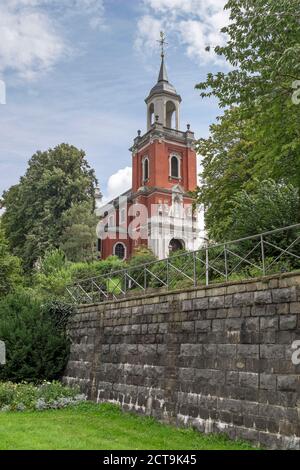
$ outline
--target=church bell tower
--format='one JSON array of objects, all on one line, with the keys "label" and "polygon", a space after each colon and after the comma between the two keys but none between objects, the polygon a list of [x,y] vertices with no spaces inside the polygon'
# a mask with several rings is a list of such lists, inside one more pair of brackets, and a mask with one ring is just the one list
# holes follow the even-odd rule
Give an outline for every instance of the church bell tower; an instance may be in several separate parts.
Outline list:
[{"label": "church bell tower", "polygon": [[[170,250],[177,248],[192,250],[197,249],[198,230],[197,225],[197,218],[192,209],[193,201],[190,192],[196,189],[197,183],[196,155],[194,147],[195,137],[188,123],[186,131],[180,131],[180,112],[181,98],[174,87],[169,81],[165,61],[165,36],[161,32],[161,63],[157,82],[152,88],[145,101],[147,108],[147,115],[146,119],[147,131],[143,136],[139,130],[132,147],[132,192],[133,200],[137,203],[141,203],[147,206],[149,215],[147,222],[148,238],[147,243],[158,258],[168,257]],[[185,215],[189,207],[190,216]],[[142,241],[135,241],[135,245],[142,243]]]}]

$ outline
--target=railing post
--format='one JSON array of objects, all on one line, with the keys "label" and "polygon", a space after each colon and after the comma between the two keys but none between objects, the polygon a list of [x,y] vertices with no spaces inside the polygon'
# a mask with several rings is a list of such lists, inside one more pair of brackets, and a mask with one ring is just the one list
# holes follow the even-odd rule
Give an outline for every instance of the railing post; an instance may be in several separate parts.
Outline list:
[{"label": "railing post", "polygon": [[262,234],[260,238],[261,242],[261,249],[262,263],[263,275],[265,275],[266,274],[265,269],[265,261],[264,244],[263,236]]},{"label": "railing post", "polygon": [[127,270],[124,270],[124,297],[126,297],[127,293]]},{"label": "railing post", "polygon": [[196,263],[196,254],[197,253],[193,252],[193,273],[194,287],[198,286],[197,285],[197,280]]},{"label": "railing post", "polygon": [[166,278],[167,290],[169,290],[169,261],[168,257],[166,261],[167,267],[167,276]]},{"label": "railing post", "polygon": [[225,268],[225,276],[227,282],[228,279],[228,270],[227,255],[227,246],[228,245],[224,244],[224,252]]},{"label": "railing post", "polygon": [[209,256],[208,247],[207,245],[205,250],[206,256],[206,264],[205,262],[206,268],[206,286],[210,285],[209,284]]},{"label": "railing post", "polygon": [[93,279],[90,280],[91,284],[91,291],[93,302],[95,301],[94,296],[94,288]]}]

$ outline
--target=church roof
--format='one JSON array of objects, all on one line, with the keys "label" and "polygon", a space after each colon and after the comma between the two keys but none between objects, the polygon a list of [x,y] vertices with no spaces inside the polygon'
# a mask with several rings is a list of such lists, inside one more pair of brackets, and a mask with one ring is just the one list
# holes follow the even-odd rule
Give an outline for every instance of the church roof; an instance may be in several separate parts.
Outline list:
[{"label": "church roof", "polygon": [[177,92],[174,86],[169,82],[166,68],[164,60],[164,55],[162,55],[160,69],[157,83],[156,84],[151,90],[147,99],[147,100],[155,94],[167,93],[172,94],[178,96]]},{"label": "church roof", "polygon": [[162,81],[164,81],[168,82],[168,77],[166,67],[164,61],[164,56],[162,56],[161,65],[158,79],[158,83]]}]

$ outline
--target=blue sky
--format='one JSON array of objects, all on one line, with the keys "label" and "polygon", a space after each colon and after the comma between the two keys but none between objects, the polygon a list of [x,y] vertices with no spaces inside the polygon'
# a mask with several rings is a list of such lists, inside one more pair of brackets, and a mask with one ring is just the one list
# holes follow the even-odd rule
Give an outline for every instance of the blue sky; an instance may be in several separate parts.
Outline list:
[{"label": "blue sky", "polygon": [[225,39],[218,31],[227,21],[227,14],[223,12],[224,0],[0,0],[0,79],[6,83],[6,105],[0,105],[0,193],[11,185],[17,183],[26,168],[28,160],[36,150],[44,150],[63,142],[67,142],[85,150],[90,164],[94,168],[105,198],[113,197],[130,186],[131,156],[129,150],[138,128],[145,132],[146,122],[146,108],[144,100],[157,78],[160,61],[157,39],[161,28],[166,32],[168,43],[166,59],[169,78],[183,98],[181,109],[181,129],[189,122],[197,137],[204,137],[208,135],[210,125],[221,112],[213,99],[203,101],[194,87],[196,83],[205,79],[207,73],[226,69],[226,65],[212,53],[205,52],[205,46],[218,44]]}]

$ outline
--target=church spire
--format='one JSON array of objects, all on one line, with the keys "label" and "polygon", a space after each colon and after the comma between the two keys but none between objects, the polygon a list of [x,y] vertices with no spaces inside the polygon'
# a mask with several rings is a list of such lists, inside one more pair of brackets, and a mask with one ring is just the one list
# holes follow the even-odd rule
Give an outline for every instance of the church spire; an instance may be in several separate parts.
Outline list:
[{"label": "church spire", "polygon": [[164,56],[162,56],[161,65],[159,74],[158,81],[159,82],[163,81],[168,82],[168,77],[166,67],[164,61]]},{"label": "church spire", "polygon": [[161,124],[164,127],[179,130],[179,109],[181,98],[178,94],[174,86],[169,82],[164,59],[165,55],[165,51],[166,39],[165,34],[161,31],[159,43],[161,48],[161,64],[157,83],[154,85],[145,101],[147,105],[147,130],[149,131],[155,123]]},{"label": "church spire", "polygon": [[166,41],[166,37],[163,31],[161,31],[160,34],[161,39],[158,41],[161,47],[161,65],[159,74],[158,81],[159,82],[163,81],[168,82],[168,77],[167,72],[164,61],[164,51],[165,45],[169,44]]}]

